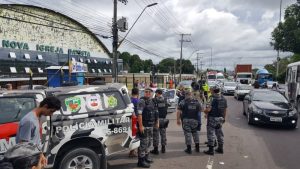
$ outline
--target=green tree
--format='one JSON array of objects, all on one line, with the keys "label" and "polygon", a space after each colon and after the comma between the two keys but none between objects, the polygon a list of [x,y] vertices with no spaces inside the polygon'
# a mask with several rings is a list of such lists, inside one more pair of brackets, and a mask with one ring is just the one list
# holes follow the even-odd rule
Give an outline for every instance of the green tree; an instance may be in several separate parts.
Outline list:
[{"label": "green tree", "polygon": [[171,71],[172,74],[174,71],[174,59],[172,58],[167,58],[162,60],[161,60],[158,65],[159,72],[164,73],[169,73]]},{"label": "green tree", "polygon": [[125,70],[130,70],[130,67],[129,63],[131,56],[129,52],[124,52],[120,54],[119,57],[119,58],[123,60],[124,71]]},{"label": "green tree", "polygon": [[183,59],[182,62],[182,73],[187,74],[193,74],[195,70],[195,68],[191,62],[192,61]]},{"label": "green tree", "polygon": [[151,70],[151,65],[153,65],[153,63],[151,59],[147,59],[149,60],[144,60],[143,65],[143,69],[145,73],[149,73]]},{"label": "green tree", "polygon": [[296,3],[291,5],[285,10],[284,21],[284,22],[279,23],[277,27],[273,30],[272,35],[272,41],[270,42],[271,46],[273,46],[275,50],[287,51],[295,53],[300,53],[300,3]]},{"label": "green tree", "polygon": [[143,62],[140,58],[139,55],[133,54],[135,55],[132,55],[129,61],[130,68],[130,72],[133,73],[139,73],[139,72],[144,70]]}]

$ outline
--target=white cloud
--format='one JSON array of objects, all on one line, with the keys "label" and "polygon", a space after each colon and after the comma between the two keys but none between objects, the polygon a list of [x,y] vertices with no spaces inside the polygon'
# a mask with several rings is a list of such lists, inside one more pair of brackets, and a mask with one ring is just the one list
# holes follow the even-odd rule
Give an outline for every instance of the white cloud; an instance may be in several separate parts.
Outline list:
[{"label": "white cloud", "polygon": [[[228,67],[227,69],[232,68],[234,63],[252,63],[256,67],[260,67],[264,64],[271,63],[276,57],[276,53],[269,44],[271,37],[271,33],[278,22],[279,12],[279,4],[280,0],[213,0],[151,0],[147,1],[143,0],[129,0],[127,6],[118,2],[118,16],[124,16],[128,18],[129,27],[130,27],[146,5],[157,1],[159,4],[153,7],[147,8],[128,36],[130,40],[144,48],[168,57],[174,57],[179,58],[180,52],[179,33],[192,33],[191,37],[185,36],[187,40],[192,39],[193,43],[184,43],[183,56],[186,58],[190,57],[195,48],[200,49],[203,53],[205,65],[210,65],[210,46],[213,50],[213,64],[218,68]],[[90,24],[106,28],[108,32],[99,32],[107,35],[110,31],[109,23],[111,22],[113,5],[113,1],[103,0],[70,0],[64,3],[58,0],[44,0],[34,1],[32,0],[27,3],[36,2],[42,4],[46,4],[55,9],[59,9],[76,16],[74,12],[79,10],[82,15],[77,15],[78,18]],[[160,58],[142,52],[129,45],[123,44],[119,50],[138,54],[144,59],[152,59],[155,63],[159,62]],[[285,0],[283,3],[283,11],[290,4],[295,3],[295,0]],[[100,39],[106,44],[108,49],[111,49],[111,39]],[[61,7],[53,4],[61,3]],[[120,35],[125,35],[125,33],[120,33]],[[81,17],[85,15],[90,17]],[[26,2],[26,0],[21,1]]]}]

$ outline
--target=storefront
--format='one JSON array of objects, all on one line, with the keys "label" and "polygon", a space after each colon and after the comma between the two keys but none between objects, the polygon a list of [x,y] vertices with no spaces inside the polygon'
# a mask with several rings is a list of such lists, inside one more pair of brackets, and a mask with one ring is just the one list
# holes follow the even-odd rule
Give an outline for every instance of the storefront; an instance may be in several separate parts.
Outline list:
[{"label": "storefront", "polygon": [[111,79],[112,69],[112,60],[109,56],[109,51],[95,34],[94,34],[83,25],[71,18],[67,16],[48,9],[33,6],[19,5],[0,5],[0,83],[2,87],[6,83],[12,83],[15,88],[20,85],[28,83],[29,77],[32,74],[33,84],[43,84],[47,85],[47,67],[54,66],[68,66],[68,60],[71,60],[87,64],[88,69],[85,74],[86,78],[92,79],[94,78]]}]

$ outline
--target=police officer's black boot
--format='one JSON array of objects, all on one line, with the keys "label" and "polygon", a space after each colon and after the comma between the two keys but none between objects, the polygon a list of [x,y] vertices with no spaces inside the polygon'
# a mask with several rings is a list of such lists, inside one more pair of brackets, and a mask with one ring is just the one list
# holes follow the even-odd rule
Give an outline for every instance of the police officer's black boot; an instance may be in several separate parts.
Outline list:
[{"label": "police officer's black boot", "polygon": [[153,150],[150,151],[150,153],[157,155],[159,154],[158,147],[156,145]]},{"label": "police officer's black boot", "polygon": [[145,157],[141,158],[139,158],[138,161],[137,166],[143,168],[150,168],[150,164],[145,161]]},{"label": "police officer's black boot", "polygon": [[190,154],[192,154],[191,145],[187,145],[187,149],[183,150],[187,153]]},{"label": "police officer's black boot", "polygon": [[224,153],[223,149],[223,145],[221,144],[220,143],[218,147],[215,151],[218,153],[223,154]]},{"label": "police officer's black boot", "polygon": [[145,161],[148,163],[153,163],[153,161],[150,157],[148,153],[146,156],[145,154]]},{"label": "police officer's black boot", "polygon": [[213,146],[209,146],[209,148],[206,152],[205,150],[204,153],[210,155],[214,155],[214,147]]},{"label": "police officer's black boot", "polygon": [[163,145],[162,144],[161,153],[165,153],[166,152],[165,145]]},{"label": "police officer's black boot", "polygon": [[196,152],[200,152],[200,150],[199,143],[196,143],[195,146],[195,150]]}]

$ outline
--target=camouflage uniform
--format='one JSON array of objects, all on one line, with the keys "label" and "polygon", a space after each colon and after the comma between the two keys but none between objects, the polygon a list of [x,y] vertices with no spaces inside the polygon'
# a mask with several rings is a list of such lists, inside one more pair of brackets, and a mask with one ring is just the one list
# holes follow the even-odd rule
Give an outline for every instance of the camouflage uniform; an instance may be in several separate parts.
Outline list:
[{"label": "camouflage uniform", "polygon": [[[154,101],[158,111],[160,122],[164,121],[166,119],[167,113],[168,104],[166,99],[162,96],[160,96],[155,98],[154,97]],[[161,126],[164,124],[160,124],[160,128],[159,129],[155,128],[153,130],[153,146],[156,147],[159,145],[159,134],[161,138],[161,145],[164,146],[167,144],[166,132],[166,128],[165,126]]]},{"label": "camouflage uniform", "polygon": [[201,109],[201,105],[197,99],[189,98],[187,98],[185,99],[179,103],[178,108],[178,109],[182,111],[182,125],[184,132],[185,138],[185,142],[187,146],[187,148],[185,151],[190,154],[191,152],[192,136],[196,147],[196,151],[199,151],[199,133],[197,129],[198,129],[199,121],[198,123],[199,114],[202,108]]},{"label": "camouflage uniform", "polygon": [[144,132],[142,133],[138,132],[137,136],[139,137],[140,141],[140,146],[138,149],[138,155],[139,161],[146,161],[151,160],[147,157],[149,157],[149,148],[152,144],[153,134],[153,128],[155,124],[158,119],[158,114],[156,110],[155,112],[155,105],[152,99],[148,98],[142,97],[139,102],[138,105],[138,111],[139,115],[142,115],[142,119],[144,130]]},{"label": "camouflage uniform", "polygon": [[223,153],[224,135],[222,130],[222,126],[224,122],[225,115],[224,114],[225,110],[227,107],[227,102],[225,98],[220,94],[214,94],[213,98],[211,102],[211,110],[208,114],[207,127],[207,133],[208,145],[210,149],[204,153],[208,154],[213,155],[213,150],[215,138],[215,136],[217,137],[218,147],[217,153],[218,151],[222,151],[220,152]]}]

